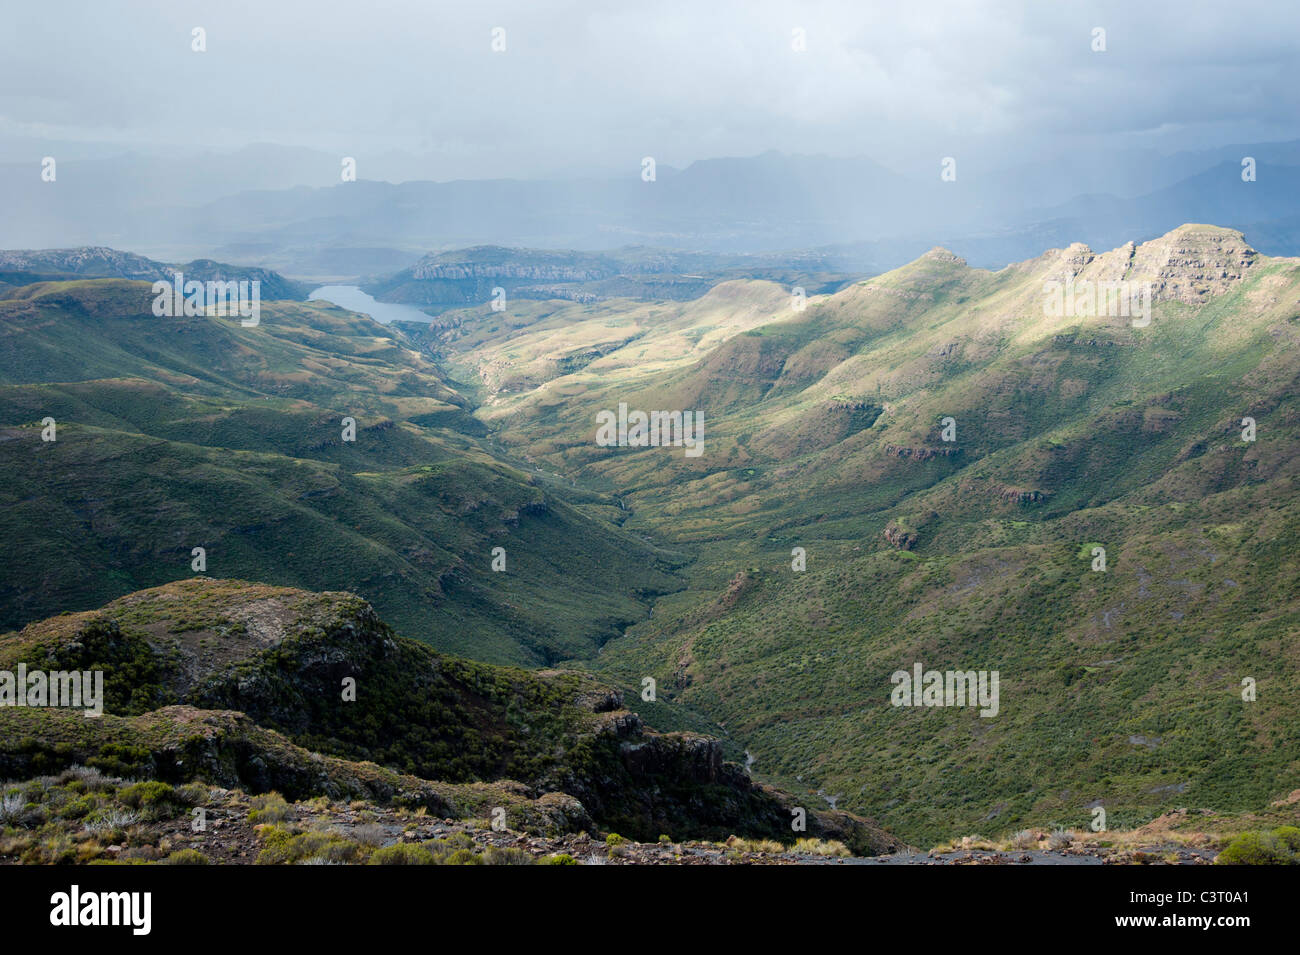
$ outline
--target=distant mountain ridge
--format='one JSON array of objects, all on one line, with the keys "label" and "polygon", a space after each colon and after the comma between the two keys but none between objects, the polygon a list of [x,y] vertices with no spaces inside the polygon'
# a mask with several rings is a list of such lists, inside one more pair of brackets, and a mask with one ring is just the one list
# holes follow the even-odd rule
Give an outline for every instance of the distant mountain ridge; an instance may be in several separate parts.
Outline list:
[{"label": "distant mountain ridge", "polygon": [[[1262,250],[1275,256],[1300,253],[1300,235],[1291,221],[1300,214],[1300,142],[1246,143],[1169,155],[1121,149],[1104,156],[1066,153],[999,169],[975,158],[935,156],[932,166],[895,170],[868,158],[781,154],[699,159],[679,170],[660,163],[653,181],[642,180],[638,163],[630,163],[625,175],[544,180],[436,180],[404,177],[399,183],[366,177],[384,175],[383,165],[361,162],[362,179],[341,184],[336,158],[276,147],[254,147],[198,165],[187,175],[185,166],[133,156],[71,164],[57,184],[32,189],[25,173],[13,168],[0,202],[9,212],[6,245],[122,245],[170,259],[204,256],[250,262],[292,275],[330,279],[392,273],[412,264],[431,249],[457,249],[494,244],[537,249],[610,250],[631,245],[728,253],[812,250],[831,257],[827,270],[840,272],[882,272],[905,264],[938,240],[979,266],[1000,267],[1032,256],[1048,246],[1084,241],[1099,248],[1164,234],[1184,221],[1210,221],[1245,231]],[[1242,159],[1256,160],[1256,180],[1242,182]],[[956,160],[954,180],[944,181],[941,158]]]},{"label": "distant mountain ridge", "polygon": [[247,280],[260,282],[261,296],[267,300],[305,300],[312,286],[290,280],[270,269],[223,264],[210,259],[198,259],[185,264],[169,265],[132,253],[104,247],[80,247],[65,249],[21,250],[0,250],[0,290],[39,282],[73,278],[113,278],[172,282],[178,271],[188,280],[207,281]]},{"label": "distant mountain ridge", "polygon": [[436,310],[491,302],[498,287],[512,297],[534,300],[563,300],[591,303],[611,298],[681,301],[697,298],[717,284],[736,277],[766,279],[804,287],[812,294],[837,290],[853,277],[832,271],[824,257],[808,253],[738,255],[630,247],[599,253],[578,251],[483,246],[460,250],[430,253],[409,268],[387,277],[371,279],[362,288],[380,300],[431,307]]}]

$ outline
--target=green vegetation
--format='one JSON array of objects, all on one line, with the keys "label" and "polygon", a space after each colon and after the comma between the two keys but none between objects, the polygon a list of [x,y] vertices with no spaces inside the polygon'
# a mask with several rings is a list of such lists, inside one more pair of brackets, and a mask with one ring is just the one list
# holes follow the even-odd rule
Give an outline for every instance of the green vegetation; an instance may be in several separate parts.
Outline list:
[{"label": "green vegetation", "polygon": [[[658,550],[583,509],[599,500],[495,461],[472,435],[466,400],[396,332],[326,303],[264,302],[260,326],[244,329],[237,319],[153,317],[148,284],[102,280],[40,284],[0,303],[0,477],[0,530],[6,543],[0,550],[0,626],[18,626],[59,611],[87,609],[131,591],[194,575],[192,548],[205,547],[208,574],[316,589],[363,592],[402,632],[480,659],[533,666],[585,655],[647,613],[649,597],[681,587],[672,570],[682,558]],[[57,440],[41,441],[43,418],[57,421]],[[343,441],[343,418],[356,421],[355,441]],[[506,554],[505,572],[491,570],[496,546]]]},{"label": "green vegetation", "polygon": [[[91,671],[129,658],[141,683],[106,700],[104,716],[89,720],[76,709],[0,707],[0,776],[23,778],[83,764],[108,773],[147,779],[125,790],[122,799],[147,822],[185,803],[184,784],[200,781],[256,792],[246,816],[250,824],[280,826],[294,821],[287,801],[344,795],[461,818],[503,808],[511,828],[549,832],[582,831],[599,822],[647,841],[666,828],[696,838],[724,838],[731,830],[767,836],[788,825],[789,812],[780,796],[754,786],[738,768],[723,764],[716,741],[690,733],[659,734],[647,729],[608,687],[578,671],[532,672],[448,657],[393,632],[364,601],[350,594],[318,594],[240,582],[193,579],[133,594],[96,611],[52,617],[0,640],[0,670],[61,658]],[[810,815],[810,825],[840,832],[864,853],[891,843],[872,825],[833,814]]]},{"label": "green vegetation", "polygon": [[[755,279],[725,282],[693,302],[522,303],[501,314],[470,308],[409,336],[323,304],[272,303],[258,329],[210,319],[152,320],[139,283],[81,282],[34,285],[0,301],[2,524],[0,618],[16,626],[68,609],[0,640],[0,660],[105,669],[108,717],[79,722],[46,712],[0,713],[0,769],[17,778],[80,764],[175,785],[197,778],[300,798],[344,793],[443,813],[505,804],[540,826],[615,829],[636,838],[788,838],[791,808],[809,810],[809,839],[880,848],[880,830],[822,805],[868,815],[910,843],[933,845],[966,831],[1081,833],[1102,804],[1112,829],[1135,829],[1182,806],[1245,814],[1300,789],[1295,639],[1300,627],[1300,403],[1300,263],[1255,255],[1230,231],[1191,225],[1149,244],[1095,256],[1077,247],[990,274],[941,252],[792,310],[787,288]],[[1046,315],[1043,282],[1077,269],[1081,278],[1121,274],[1161,288],[1149,327],[1116,317]],[[594,414],[618,406],[705,411],[705,453],[595,446]],[[919,661],[925,668],[999,671],[1001,709],[892,707],[890,675]],[[188,580],[191,546],[208,547],[209,572],[278,585]],[[657,734],[623,711],[608,685],[636,700],[645,675],[657,680],[658,700],[635,705]],[[1286,844],[1259,835],[1236,854],[1271,853]],[[447,650],[490,663],[569,668],[531,672],[441,656]],[[729,762],[749,753],[766,790]],[[357,417],[357,444],[338,440],[343,415]],[[57,443],[39,440],[44,415],[61,422]],[[511,780],[561,800],[548,803],[509,790]],[[77,848],[54,840],[41,854],[75,858]],[[492,547],[506,548],[507,572],[490,571]],[[343,680],[357,680],[357,701],[342,701]],[[1244,417],[1257,422],[1256,441],[1241,440]],[[805,549],[807,570],[791,569],[793,548]],[[1106,572],[1092,570],[1093,549],[1105,548]],[[307,760],[325,754],[324,780]]]},{"label": "green vegetation", "polygon": [[[1143,246],[1093,256],[1077,247],[990,274],[941,252],[791,311],[755,282],[721,286],[688,307],[665,307],[643,336],[573,373],[536,377],[567,341],[598,340],[602,314],[557,313],[509,334],[442,335],[444,359],[463,377],[478,373],[486,391],[478,413],[507,451],[619,498],[624,528],[694,554],[688,590],[658,598],[654,615],[607,644],[589,667],[632,692],[652,674],[659,700],[641,709],[662,723],[724,724],[729,758],[754,755],[756,775],[814,802],[820,789],[913,843],[930,844],[982,825],[1086,827],[1092,804],[1104,804],[1112,826],[1136,827],[1179,805],[1241,813],[1300,788],[1300,743],[1288,729],[1300,707],[1293,634],[1299,630],[1300,422],[1297,261],[1257,256],[1231,231],[1190,225]],[[1129,280],[1161,287],[1148,328],[1119,317],[1045,315],[1043,282],[1067,269],[1101,280],[1120,262]],[[590,440],[595,408],[705,409],[705,454],[691,460],[674,449],[599,448]],[[892,708],[890,674],[920,660],[926,668],[999,670],[1001,713],[986,720],[968,708]],[[696,321],[724,329],[728,331],[686,348],[674,337]],[[1106,547],[1106,573],[1091,570],[1092,547]],[[807,571],[791,571],[791,548],[806,549]],[[1256,419],[1258,440],[1243,443],[1241,419]],[[953,417],[957,440],[944,442],[940,422]],[[1255,680],[1256,700],[1243,700],[1244,680]]]},{"label": "green vegetation", "polygon": [[1236,837],[1216,858],[1215,863],[1225,865],[1300,865],[1300,827],[1286,826],[1267,832],[1245,832]]}]

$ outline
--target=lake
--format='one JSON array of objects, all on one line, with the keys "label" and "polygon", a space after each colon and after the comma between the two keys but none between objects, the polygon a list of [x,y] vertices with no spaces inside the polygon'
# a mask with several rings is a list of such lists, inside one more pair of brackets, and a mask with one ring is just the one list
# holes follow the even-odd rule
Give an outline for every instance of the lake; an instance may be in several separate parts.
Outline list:
[{"label": "lake", "polygon": [[412,306],[380,302],[356,286],[329,285],[316,288],[308,297],[312,300],[324,300],[349,310],[367,314],[382,325],[397,321],[408,321],[428,323],[432,320],[429,315]]}]

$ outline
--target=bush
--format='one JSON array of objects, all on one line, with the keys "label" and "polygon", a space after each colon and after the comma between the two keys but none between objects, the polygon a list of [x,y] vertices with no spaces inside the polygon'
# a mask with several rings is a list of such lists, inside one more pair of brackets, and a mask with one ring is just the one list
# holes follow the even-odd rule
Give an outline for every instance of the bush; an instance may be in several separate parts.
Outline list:
[{"label": "bush", "polygon": [[607,846],[611,848],[622,846],[630,841],[617,833],[612,832],[607,835],[605,842]]},{"label": "bush", "polygon": [[493,846],[486,849],[482,855],[483,863],[487,865],[534,865],[534,856],[525,850],[512,847],[497,847]]},{"label": "bush", "polygon": [[353,828],[350,834],[353,839],[365,845],[376,846],[381,846],[387,837],[387,832],[383,826],[377,823],[367,823]]},{"label": "bush", "polygon": [[295,864],[314,857],[318,857],[330,862],[347,863],[361,862],[365,854],[364,848],[335,834],[316,831],[292,835],[286,830],[271,826],[263,835],[269,845],[259,854],[256,864],[261,865]]},{"label": "bush", "polygon": [[113,780],[106,776],[97,768],[76,764],[63,771],[57,779],[61,783],[70,785],[79,784],[85,791],[96,792],[103,792],[110,791],[115,788]]},{"label": "bush", "polygon": [[482,859],[472,851],[467,849],[459,849],[450,855],[442,864],[447,865],[480,865],[484,864]]},{"label": "bush", "polygon": [[1300,853],[1292,847],[1300,837],[1300,831],[1292,827],[1284,827],[1273,832],[1245,832],[1236,837],[1215,859],[1216,864],[1231,865],[1300,865]]},{"label": "bush", "polygon": [[[739,852],[774,854],[780,854],[785,852],[786,848],[782,843],[768,839],[747,839],[732,835],[726,841],[727,846]],[[802,840],[810,844],[818,840]]]},{"label": "bush", "polygon": [[461,851],[474,855],[474,840],[466,833],[458,832],[449,835],[445,838],[429,840],[420,845],[433,856],[434,863],[439,865],[450,864],[461,864],[449,862],[452,856]]},{"label": "bush", "polygon": [[541,858],[537,863],[543,865],[578,865],[577,859],[566,853],[560,853]]},{"label": "bush", "polygon": [[18,791],[13,791],[4,794],[0,799],[0,825],[21,825],[27,814],[25,810],[26,800],[22,793]]},{"label": "bush", "polygon": [[1274,830],[1273,835],[1290,851],[1294,853],[1300,854],[1300,828],[1293,826],[1285,826]]},{"label": "bush", "polygon": [[136,811],[114,807],[109,807],[90,814],[86,819],[83,829],[87,832],[99,835],[115,835],[120,834],[140,820],[140,813]]},{"label": "bush", "polygon": [[290,806],[278,792],[271,792],[261,796],[254,797],[251,801],[252,808],[248,815],[249,822],[255,824],[278,823],[283,822],[291,818],[293,814]]},{"label": "bush", "polygon": [[117,798],[119,802],[130,808],[139,810],[141,817],[146,820],[158,820],[173,818],[186,806],[182,798],[171,785],[158,781],[144,781],[127,787],[119,792]]},{"label": "bush", "polygon": [[428,850],[418,845],[399,843],[392,846],[376,849],[371,855],[368,861],[369,865],[436,865],[434,857]]}]

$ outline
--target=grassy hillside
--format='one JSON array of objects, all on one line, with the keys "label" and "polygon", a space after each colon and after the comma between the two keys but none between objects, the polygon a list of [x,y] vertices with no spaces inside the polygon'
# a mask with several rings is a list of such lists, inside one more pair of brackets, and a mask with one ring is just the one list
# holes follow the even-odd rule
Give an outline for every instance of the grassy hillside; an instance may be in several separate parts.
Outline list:
[{"label": "grassy hillside", "polygon": [[[533,672],[446,657],[389,629],[366,602],[351,594],[309,592],[241,582],[198,579],[130,594],[96,611],[58,616],[0,637],[0,669],[101,671],[104,675],[104,716],[90,720],[77,711],[0,707],[0,776],[11,779],[58,772],[79,764],[116,775],[180,783],[198,780],[260,792],[275,788],[295,799],[349,794],[457,815],[503,805],[559,823],[563,803],[529,804],[545,792],[579,799],[568,811],[568,824],[586,819],[650,842],[664,832],[691,838],[726,838],[730,833],[790,839],[788,796],[753,784],[740,768],[723,762],[717,741],[693,734],[658,734],[622,706],[620,695],[580,672],[554,670]],[[809,833],[845,839],[862,853],[896,844],[867,821],[841,813],[809,813]]]},{"label": "grassy hillside", "polygon": [[[655,333],[615,349],[581,370],[486,399],[479,413],[507,449],[618,495],[628,516],[624,526],[693,553],[689,590],[658,600],[654,616],[607,646],[594,666],[633,687],[647,674],[659,679],[661,705],[719,720],[759,773],[874,815],[914,842],[972,832],[1006,832],[1024,824],[1087,826],[1093,805],[1104,805],[1114,826],[1140,824],[1177,805],[1233,810],[1260,806],[1300,785],[1300,750],[1286,729],[1300,702],[1294,683],[1300,563],[1295,553],[1300,435],[1300,262],[1257,255],[1237,232],[1188,225],[1152,242],[1098,254],[1078,245],[990,274],[937,249],[908,266],[725,335],[700,350],[642,364],[630,355]],[[623,402],[640,409],[705,410],[705,453],[696,459],[674,449],[597,447],[595,413]],[[890,674],[920,661],[926,669],[1000,671],[1000,714],[983,720],[971,709],[892,707]],[[1128,316],[1052,314],[1045,304],[1045,282],[1126,280],[1154,289],[1151,324],[1137,328]],[[560,351],[539,329],[449,343],[452,360],[499,388],[503,368],[538,367]],[[792,548],[806,549],[807,571],[791,570]],[[1242,441],[1242,418],[1256,420],[1256,441]],[[1093,571],[1093,547],[1106,548],[1107,569]],[[1244,679],[1256,680],[1258,700],[1242,701]]]},{"label": "grassy hillside", "polygon": [[[0,470],[4,480],[0,558],[0,625],[13,627],[62,610],[82,610],[136,589],[192,575],[192,549],[206,548],[206,573],[316,589],[345,588],[364,594],[409,635],[482,659],[533,665],[585,655],[647,613],[649,596],[681,587],[671,570],[681,559],[654,548],[598,515],[615,510],[592,494],[571,492],[501,463],[478,444],[464,398],[416,351],[368,318],[320,303],[265,303],[260,326],[245,328],[235,318],[154,318],[147,284],[103,280],[35,285],[0,303]],[[56,441],[42,441],[46,417],[57,422]],[[494,549],[504,548],[505,571],[493,571]],[[345,417],[355,419],[355,440],[344,441]]]}]

